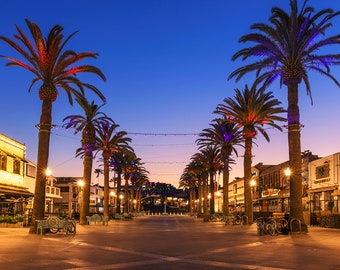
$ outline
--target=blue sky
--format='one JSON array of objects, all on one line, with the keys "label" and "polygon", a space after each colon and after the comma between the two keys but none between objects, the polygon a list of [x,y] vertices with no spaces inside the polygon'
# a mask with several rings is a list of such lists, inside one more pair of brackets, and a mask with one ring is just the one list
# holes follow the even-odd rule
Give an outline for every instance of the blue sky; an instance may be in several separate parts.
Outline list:
[{"label": "blue sky", "polygon": [[[239,82],[227,81],[228,75],[241,65],[241,61],[231,62],[231,56],[244,46],[237,41],[243,35],[249,33],[251,24],[259,22],[267,23],[272,6],[280,6],[288,11],[288,0],[243,0],[239,1],[221,0],[144,0],[65,1],[25,1],[14,0],[2,2],[2,13],[0,27],[0,34],[11,38],[15,32],[15,23],[27,33],[25,17],[37,23],[46,35],[54,24],[63,25],[65,36],[79,30],[67,46],[77,52],[92,51],[99,53],[99,57],[89,63],[99,66],[108,79],[104,83],[94,76],[88,75],[82,78],[97,86],[107,98],[107,103],[102,109],[120,125],[119,129],[127,131],[132,139],[132,145],[150,173],[150,180],[177,184],[183,169],[197,149],[195,143],[197,133],[208,126],[215,116],[212,112],[223,99],[234,94],[234,89],[252,83],[250,75]],[[36,87],[28,94],[28,89],[32,76],[28,71],[13,67],[5,67],[6,60],[0,59],[1,105],[3,114],[0,120],[0,132],[25,144],[27,148],[27,158],[36,163],[38,131],[35,126],[39,121],[41,106]],[[302,84],[300,88],[300,106],[302,129],[302,150],[309,150],[321,157],[340,151],[338,136],[340,127],[337,118],[340,113],[340,90],[333,82],[317,74],[311,74],[311,83],[314,102],[312,107]],[[49,166],[55,176],[82,176],[82,160],[74,157],[75,150],[80,144],[80,136],[58,127],[52,132]],[[268,131],[272,140],[269,144],[259,136],[254,152],[253,164],[260,162],[267,164],[281,163],[288,160],[287,132]],[[60,126],[64,116],[82,113],[78,105],[69,106],[65,93],[61,92],[53,107],[53,123]],[[329,7],[340,11],[340,2],[332,0],[310,0],[309,4],[318,10]],[[286,108],[286,89],[274,83],[270,89]],[[243,176],[243,158],[239,157],[231,172],[231,178]],[[327,34],[340,33],[340,17],[333,20],[334,26]],[[14,55],[13,51],[0,42],[0,55]],[[340,68],[333,68],[333,74],[340,80]],[[95,96],[87,95],[89,99],[99,101]],[[331,48],[340,53],[340,47]],[[244,150],[238,149],[241,157]],[[170,134],[188,134],[174,136]]]}]

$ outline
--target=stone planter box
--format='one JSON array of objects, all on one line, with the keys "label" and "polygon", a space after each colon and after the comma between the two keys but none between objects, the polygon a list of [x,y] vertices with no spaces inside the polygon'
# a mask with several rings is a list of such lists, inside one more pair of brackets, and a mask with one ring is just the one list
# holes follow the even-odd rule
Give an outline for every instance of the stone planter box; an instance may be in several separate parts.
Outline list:
[{"label": "stone planter box", "polygon": [[23,222],[19,222],[15,223],[0,223],[0,228],[19,228],[23,227]]}]

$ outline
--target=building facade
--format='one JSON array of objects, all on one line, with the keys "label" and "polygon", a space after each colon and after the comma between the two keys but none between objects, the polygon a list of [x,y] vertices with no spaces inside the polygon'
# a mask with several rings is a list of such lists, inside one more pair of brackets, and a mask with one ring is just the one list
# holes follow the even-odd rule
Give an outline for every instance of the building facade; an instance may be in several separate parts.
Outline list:
[{"label": "building facade", "polygon": [[338,196],[340,195],[339,190],[340,166],[340,153],[336,153],[313,161],[309,163],[309,184],[308,195],[310,208],[310,212],[313,217],[318,219],[322,215],[334,213],[338,213],[339,209]]},{"label": "building facade", "polygon": [[31,180],[30,177],[36,172],[33,170],[31,171],[29,166],[26,166],[28,162],[25,158],[26,152],[26,146],[23,144],[0,133],[0,213],[4,215],[11,215],[24,214],[26,210],[29,200],[30,202],[34,194],[27,188],[27,183],[31,184]]}]

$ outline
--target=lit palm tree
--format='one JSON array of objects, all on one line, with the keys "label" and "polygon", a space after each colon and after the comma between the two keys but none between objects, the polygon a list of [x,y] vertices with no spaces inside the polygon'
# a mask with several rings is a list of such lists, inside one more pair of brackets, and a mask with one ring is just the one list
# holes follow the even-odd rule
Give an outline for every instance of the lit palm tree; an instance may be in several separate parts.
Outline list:
[{"label": "lit palm tree", "polygon": [[121,213],[121,209],[122,201],[119,195],[121,194],[122,186],[121,187],[122,181],[122,176],[124,177],[125,172],[128,165],[136,156],[132,149],[128,148],[126,149],[122,149],[123,151],[116,152],[112,153],[112,154],[109,160],[109,166],[117,175],[116,179],[117,183],[117,213]]},{"label": "lit palm tree", "polygon": [[[130,189],[131,196],[130,203],[130,207],[131,211],[133,209],[136,211],[138,207],[137,202],[139,203],[140,200],[138,195],[140,195],[139,192],[142,184],[144,184],[148,178],[147,175],[149,173],[143,165],[140,158],[138,158],[133,162],[133,166],[131,172],[131,176],[130,180],[131,184],[131,191]],[[135,207],[136,205],[136,209],[134,209],[134,200],[136,202]]]},{"label": "lit palm tree", "polygon": [[67,122],[62,126],[67,129],[71,128],[75,129],[74,133],[76,134],[79,132],[83,133],[82,134],[81,144],[83,146],[76,151],[76,156],[81,156],[83,159],[83,177],[84,185],[82,189],[81,205],[80,210],[80,218],[79,222],[81,226],[87,224],[86,216],[88,215],[89,211],[90,190],[91,182],[92,171],[93,157],[93,152],[95,149],[95,127],[98,127],[101,123],[114,124],[113,120],[100,110],[104,104],[100,106],[96,105],[93,100],[90,104],[85,97],[78,98],[76,100],[83,110],[85,115],[71,115],[64,118],[62,122]]},{"label": "lit palm tree", "polygon": [[340,65],[340,54],[336,53],[325,53],[325,46],[331,45],[340,44],[340,35],[325,37],[325,33],[332,25],[331,20],[340,14],[339,12],[335,12],[331,9],[324,9],[317,12],[304,1],[300,12],[298,9],[297,0],[290,0],[290,15],[278,7],[272,8],[272,14],[269,20],[271,24],[256,23],[251,26],[251,30],[257,30],[258,32],[249,34],[241,37],[239,41],[243,43],[248,42],[252,42],[256,44],[252,47],[244,48],[233,55],[232,60],[240,59],[245,60],[253,56],[259,59],[255,62],[240,67],[230,74],[229,79],[235,76],[237,81],[246,74],[255,70],[257,76],[256,83],[262,83],[266,86],[270,85],[276,78],[280,78],[280,85],[285,84],[288,90],[288,108],[287,112],[288,128],[289,159],[292,172],[290,184],[290,218],[298,219],[303,221],[302,204],[301,147],[300,130],[301,126],[298,102],[298,86],[303,81],[306,86],[307,94],[312,99],[308,71],[315,71],[331,79],[340,87],[339,81],[330,73],[330,67],[336,65]]},{"label": "lit palm tree", "polygon": [[130,209],[129,208],[129,202],[132,197],[129,191],[129,182],[132,182],[132,179],[134,174],[137,170],[137,164],[139,164],[140,160],[133,152],[133,155],[126,155],[126,162],[124,162],[123,170],[123,174],[125,182],[124,191],[124,213],[128,213]]},{"label": "lit palm tree", "polygon": [[194,212],[195,208],[196,193],[197,184],[193,176],[189,173],[188,169],[187,165],[180,178],[179,184],[179,188],[189,189],[189,213],[191,214]]},{"label": "lit palm tree", "polygon": [[251,177],[252,155],[252,150],[253,140],[257,135],[258,133],[262,134],[267,141],[271,141],[264,127],[268,126],[282,131],[282,128],[275,123],[278,121],[285,121],[285,118],[278,115],[286,111],[280,106],[281,102],[274,98],[272,92],[265,92],[264,87],[257,89],[254,84],[249,90],[247,84],[244,90],[235,89],[235,97],[224,98],[224,103],[217,106],[215,113],[219,114],[229,119],[229,121],[235,123],[238,128],[243,130],[242,131],[245,143],[244,164],[244,186],[245,208],[245,213],[248,218],[248,221],[251,225],[253,221],[253,206],[252,202],[250,181]]},{"label": "lit palm tree", "polygon": [[228,194],[229,176],[230,165],[235,163],[231,156],[233,153],[238,155],[236,148],[236,146],[241,146],[242,141],[243,141],[241,132],[238,128],[236,124],[231,122],[226,119],[215,119],[210,125],[211,127],[203,130],[199,135],[199,137],[196,141],[199,147],[205,147],[209,145],[216,145],[219,149],[221,157],[223,164],[223,214],[229,214],[229,198]]},{"label": "lit palm tree", "polygon": [[209,202],[210,206],[210,214],[215,214],[215,210],[214,191],[215,193],[214,177],[217,171],[221,170],[223,168],[223,164],[221,158],[220,151],[216,145],[209,145],[199,150],[201,151],[193,155],[193,159],[201,162],[203,166],[206,170],[209,176],[209,188],[210,198]]},{"label": "lit palm tree", "polygon": [[203,200],[202,202],[203,204],[203,211],[205,222],[209,219],[208,213],[209,215],[208,208],[208,184],[209,172],[207,171],[204,163],[201,156],[197,153],[192,156],[192,160],[194,161],[194,167],[195,165],[194,173],[196,174],[198,181],[199,179],[201,190],[202,196],[199,198]]},{"label": "lit palm tree", "polygon": [[39,93],[39,97],[42,102],[42,109],[39,126],[39,135],[37,165],[36,180],[32,218],[30,233],[36,233],[36,224],[35,220],[44,218],[45,200],[45,187],[46,177],[45,173],[48,164],[50,137],[50,131],[52,127],[52,104],[57,98],[59,89],[65,90],[71,105],[73,104],[72,96],[78,96],[84,93],[84,88],[89,89],[95,93],[105,102],[105,99],[101,92],[93,85],[80,81],[75,75],[79,73],[92,73],[100,77],[105,81],[105,76],[98,68],[91,65],[78,65],[79,61],[89,58],[96,58],[98,54],[91,52],[77,53],[70,50],[64,50],[65,45],[76,33],[75,31],[64,40],[63,29],[60,25],[54,26],[50,31],[46,39],[37,24],[33,23],[26,19],[26,23],[32,37],[33,43],[28,37],[17,25],[16,28],[19,33],[14,35],[14,40],[0,35],[0,40],[2,40],[19,53],[23,60],[16,59],[8,56],[1,56],[9,61],[6,66],[19,66],[33,73],[34,77],[29,88],[29,92],[35,84],[40,82]]},{"label": "lit palm tree", "polygon": [[203,204],[203,214],[207,214],[207,183],[206,185],[207,177],[207,173],[201,162],[192,157],[190,163],[187,165],[183,173],[183,174],[187,174],[188,177],[191,177],[191,180],[195,182],[195,186],[197,187],[198,191],[198,205],[197,210],[198,214],[202,214],[202,202]]},{"label": "lit palm tree", "polygon": [[149,182],[149,178],[148,176],[149,172],[141,165],[143,164],[137,164],[137,169],[134,173],[132,179],[132,185],[135,189],[135,197],[132,194],[132,202],[134,198],[135,198],[136,202],[136,208],[135,210],[140,213],[141,203],[142,190],[143,186]]},{"label": "lit palm tree", "polygon": [[124,149],[128,149],[132,151],[132,148],[128,144],[131,140],[131,138],[125,136],[128,134],[124,131],[116,131],[116,129],[120,125],[114,124],[107,125],[106,123],[101,123],[96,129],[96,154],[100,151],[102,152],[103,163],[104,185],[104,208],[103,215],[107,217],[109,216],[109,160],[112,154],[120,151],[124,151]]}]

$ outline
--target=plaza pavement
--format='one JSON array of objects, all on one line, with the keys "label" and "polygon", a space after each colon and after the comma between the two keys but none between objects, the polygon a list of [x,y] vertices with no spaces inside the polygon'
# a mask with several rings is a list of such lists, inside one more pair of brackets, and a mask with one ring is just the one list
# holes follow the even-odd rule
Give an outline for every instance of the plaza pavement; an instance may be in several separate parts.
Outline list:
[{"label": "plaza pavement", "polygon": [[256,229],[256,225],[246,226],[239,225],[227,226],[218,222],[204,222],[200,219],[187,216],[142,216],[129,221],[109,221],[109,226],[97,225],[81,226],[77,224],[77,232],[75,236],[65,235],[64,233],[39,235],[28,234],[28,228],[0,228],[0,269],[67,269],[71,270],[80,269],[92,270],[113,269],[143,269],[147,270],[158,269],[194,270],[211,269],[246,269],[277,270],[289,269],[310,270],[316,269],[321,270],[340,269],[340,230],[314,227],[309,227],[309,232],[275,236],[259,236]]}]

